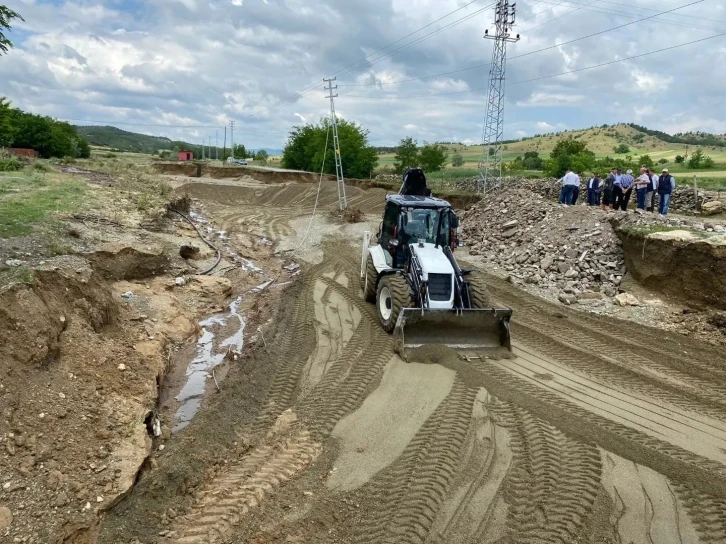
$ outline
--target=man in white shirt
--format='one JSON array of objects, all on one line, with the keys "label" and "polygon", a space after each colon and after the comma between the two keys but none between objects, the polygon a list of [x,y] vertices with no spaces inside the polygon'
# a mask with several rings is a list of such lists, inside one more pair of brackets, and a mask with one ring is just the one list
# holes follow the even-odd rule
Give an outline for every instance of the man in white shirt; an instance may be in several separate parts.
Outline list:
[{"label": "man in white shirt", "polygon": [[559,181],[562,185],[562,188],[560,196],[560,204],[572,205],[573,201],[573,195],[575,187],[579,187],[580,183],[580,179],[578,175],[573,172],[569,167],[566,173]]},{"label": "man in white shirt", "polygon": [[646,202],[646,196],[648,189],[648,187],[652,185],[652,181],[647,172],[647,168],[641,167],[639,176],[634,181],[636,190],[637,204],[636,212],[641,213],[645,212]]}]

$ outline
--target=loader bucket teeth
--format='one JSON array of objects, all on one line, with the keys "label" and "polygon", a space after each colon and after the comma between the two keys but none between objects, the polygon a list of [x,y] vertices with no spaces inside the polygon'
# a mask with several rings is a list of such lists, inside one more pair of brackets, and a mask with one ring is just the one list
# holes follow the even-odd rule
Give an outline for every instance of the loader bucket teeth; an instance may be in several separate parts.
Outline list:
[{"label": "loader bucket teeth", "polygon": [[509,321],[513,310],[495,308],[451,310],[412,308],[404,308],[399,315],[394,332],[401,340],[404,348],[415,348],[428,344],[442,344],[454,349],[476,350],[502,348],[511,349],[509,327]]}]

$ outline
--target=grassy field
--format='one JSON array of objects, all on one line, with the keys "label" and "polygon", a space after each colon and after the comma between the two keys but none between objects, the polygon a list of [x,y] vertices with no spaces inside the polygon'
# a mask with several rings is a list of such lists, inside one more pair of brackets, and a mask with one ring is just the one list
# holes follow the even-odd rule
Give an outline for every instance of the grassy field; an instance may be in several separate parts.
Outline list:
[{"label": "grassy field", "polygon": [[81,207],[86,189],[86,183],[61,175],[35,172],[31,168],[25,171],[9,173],[0,173],[0,237],[6,238],[28,234],[36,226],[52,220],[54,214],[58,212],[71,212]]}]

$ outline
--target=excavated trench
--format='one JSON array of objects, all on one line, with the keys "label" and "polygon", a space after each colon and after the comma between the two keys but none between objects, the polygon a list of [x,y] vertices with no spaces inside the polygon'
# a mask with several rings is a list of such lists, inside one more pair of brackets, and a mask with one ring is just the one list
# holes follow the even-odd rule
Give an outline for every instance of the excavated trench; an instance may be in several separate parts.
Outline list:
[{"label": "excavated trench", "polygon": [[[634,336],[632,323],[586,314],[543,301],[495,277],[487,277],[495,301],[513,307],[513,358],[462,360],[457,353],[433,346],[402,361],[391,338],[379,327],[374,307],[361,299],[358,281],[360,254],[354,237],[322,217],[309,238],[324,240],[320,259],[314,251],[299,277],[277,298],[269,327],[228,375],[221,390],[174,439],[131,496],[107,516],[99,542],[139,541],[144,542],[503,542],[720,542],[726,540],[726,364],[722,353],[688,338],[639,325]],[[279,243],[294,237],[315,194],[300,186],[246,188],[195,184],[184,189],[214,204],[225,230],[249,229]],[[376,226],[381,205],[363,191],[352,195],[354,201],[370,202],[369,225]],[[326,185],[320,201],[334,205],[335,185]],[[253,205],[271,201],[265,209]]]}]

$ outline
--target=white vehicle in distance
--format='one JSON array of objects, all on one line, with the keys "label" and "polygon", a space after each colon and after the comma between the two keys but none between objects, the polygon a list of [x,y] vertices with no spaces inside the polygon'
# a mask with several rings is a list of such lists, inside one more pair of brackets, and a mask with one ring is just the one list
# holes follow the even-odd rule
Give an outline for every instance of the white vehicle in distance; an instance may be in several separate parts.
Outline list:
[{"label": "white vehicle in distance", "polygon": [[234,164],[238,165],[247,166],[248,164],[246,160],[244,159],[237,159],[230,157],[228,157],[227,162],[229,164]]}]

